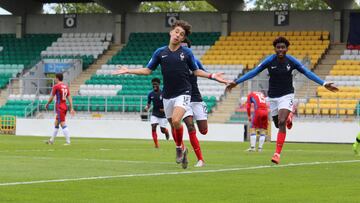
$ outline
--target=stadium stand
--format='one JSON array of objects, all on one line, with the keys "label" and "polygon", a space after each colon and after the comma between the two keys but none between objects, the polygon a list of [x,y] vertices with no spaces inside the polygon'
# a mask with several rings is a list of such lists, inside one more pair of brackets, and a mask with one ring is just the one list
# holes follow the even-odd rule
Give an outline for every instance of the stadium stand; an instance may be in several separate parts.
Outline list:
[{"label": "stadium stand", "polygon": [[8,83],[10,77],[15,77],[25,69],[29,68],[37,62],[40,58],[40,52],[48,46],[60,36],[59,34],[27,34],[22,38],[18,39],[14,34],[0,34],[0,43],[2,47],[2,51],[0,53],[0,89],[4,88]]},{"label": "stadium stand", "polygon": [[333,82],[339,87],[340,91],[336,93],[331,93],[327,91],[324,87],[317,87],[317,94],[318,98],[309,99],[309,101],[299,104],[298,111],[299,114],[308,115],[320,115],[353,116],[357,114],[358,105],[360,97],[360,56],[358,50],[344,50],[343,54],[330,71],[330,75],[326,76],[326,80]]},{"label": "stadium stand", "polygon": [[329,38],[329,31],[298,31],[276,32],[257,32],[233,32],[228,36],[222,36],[215,44],[202,58],[203,64],[243,64],[248,69],[252,69],[261,59],[267,55],[273,54],[273,49],[272,42],[276,36],[286,36],[292,44],[289,49],[288,53],[296,57],[301,60],[305,57],[309,57],[311,60],[310,68],[317,64],[320,57],[324,54],[330,43]]}]

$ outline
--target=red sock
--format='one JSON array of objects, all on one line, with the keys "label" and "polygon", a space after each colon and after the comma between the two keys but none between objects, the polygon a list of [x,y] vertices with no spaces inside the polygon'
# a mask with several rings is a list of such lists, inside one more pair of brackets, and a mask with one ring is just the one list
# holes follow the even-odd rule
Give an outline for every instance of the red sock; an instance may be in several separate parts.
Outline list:
[{"label": "red sock", "polygon": [[176,145],[177,146],[183,146],[183,127],[181,124],[181,127],[177,129],[174,130],[176,131],[175,133],[176,141],[175,139]]},{"label": "red sock", "polygon": [[155,147],[158,147],[157,132],[156,131],[152,131],[152,135],[154,143],[155,143]]},{"label": "red sock", "polygon": [[196,135],[196,131],[195,130],[187,133],[189,133],[189,136],[190,142],[193,148],[198,160],[203,160],[203,158],[199,142]]},{"label": "red sock", "polygon": [[286,136],[286,132],[278,132],[277,138],[276,153],[280,154],[282,150],[283,145],[285,141]]},{"label": "red sock", "polygon": [[171,128],[172,134],[173,139],[176,144],[176,133],[175,128]]}]

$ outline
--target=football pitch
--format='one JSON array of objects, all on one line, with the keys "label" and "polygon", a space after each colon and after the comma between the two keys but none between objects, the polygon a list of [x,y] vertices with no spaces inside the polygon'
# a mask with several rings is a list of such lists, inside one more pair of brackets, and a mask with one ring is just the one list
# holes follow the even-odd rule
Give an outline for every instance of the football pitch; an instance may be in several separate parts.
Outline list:
[{"label": "football pitch", "polygon": [[[201,142],[204,157],[207,165],[202,168],[193,168],[196,160],[193,150],[189,150],[189,168],[185,170],[175,163],[175,149],[173,141],[160,141],[160,149],[154,149],[152,140],[108,139],[95,139],[73,138],[71,146],[63,146],[64,138],[57,138],[55,145],[48,145],[44,144],[45,137],[23,137],[4,135],[0,135],[0,202],[183,202],[337,202],[359,202],[360,180],[360,157],[354,155],[350,144],[320,144],[286,143],[283,152],[280,165],[276,166],[269,162],[275,147],[274,143],[265,142],[264,151],[260,153],[250,153],[245,151],[248,147],[248,143],[223,142]],[[187,147],[191,148],[190,144],[186,142]]]}]

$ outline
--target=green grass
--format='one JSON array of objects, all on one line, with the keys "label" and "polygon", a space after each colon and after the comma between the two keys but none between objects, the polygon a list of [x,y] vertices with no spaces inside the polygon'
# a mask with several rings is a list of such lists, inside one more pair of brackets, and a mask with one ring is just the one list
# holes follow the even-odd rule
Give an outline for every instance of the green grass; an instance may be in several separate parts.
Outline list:
[{"label": "green grass", "polygon": [[[5,135],[0,135],[0,202],[180,202],[292,202],[359,202],[360,156],[354,156],[350,145],[340,144],[305,144],[285,143],[280,166],[274,166],[269,162],[275,147],[273,143],[265,143],[265,150],[261,153],[249,153],[244,151],[248,148],[248,143],[212,142],[201,142],[204,157],[207,165],[203,168],[194,168],[195,160],[194,153],[190,150],[190,164],[188,169],[184,170],[175,163],[175,150],[173,141],[160,141],[160,149],[154,149],[152,140],[98,139],[88,139],[72,138],[72,146],[63,146],[64,138],[58,138],[56,144],[49,146],[44,144],[45,137],[20,137]],[[66,182],[54,182],[12,185],[3,185],[7,183],[46,180],[59,180],[64,178]],[[103,177],[111,176],[105,179],[77,180],[84,177]],[[356,160],[348,163],[334,163],[332,162],[345,160]],[[307,165],[288,165],[292,163],[310,163]],[[122,175],[143,174],[148,176],[123,176]],[[234,169],[222,171],[217,169]],[[314,162],[329,162],[316,164]],[[255,169],[250,167],[262,166]]]}]

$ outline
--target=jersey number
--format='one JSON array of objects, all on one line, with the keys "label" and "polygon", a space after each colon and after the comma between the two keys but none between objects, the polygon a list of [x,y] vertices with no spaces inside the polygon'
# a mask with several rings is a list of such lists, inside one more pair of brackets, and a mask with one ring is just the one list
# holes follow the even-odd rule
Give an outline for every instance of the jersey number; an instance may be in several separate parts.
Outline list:
[{"label": "jersey number", "polygon": [[68,94],[68,90],[65,88],[60,89],[62,90],[62,100],[66,101],[67,96]]},{"label": "jersey number", "polygon": [[256,94],[259,99],[260,103],[266,103],[264,95],[259,93],[256,93]]}]

